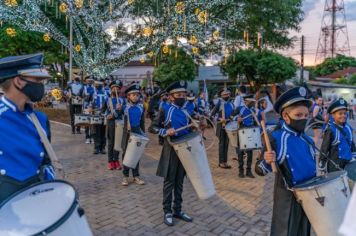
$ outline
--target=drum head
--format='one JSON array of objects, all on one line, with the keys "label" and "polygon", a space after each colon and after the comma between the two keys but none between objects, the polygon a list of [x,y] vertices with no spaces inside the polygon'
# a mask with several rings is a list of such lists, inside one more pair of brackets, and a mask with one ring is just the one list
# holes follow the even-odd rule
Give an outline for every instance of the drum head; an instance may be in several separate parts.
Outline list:
[{"label": "drum head", "polygon": [[345,168],[345,170],[347,173],[348,178],[352,180],[352,181],[356,181],[356,161],[355,161],[348,163]]},{"label": "drum head", "polygon": [[294,189],[298,189],[300,190],[304,189],[308,189],[316,187],[324,184],[337,179],[343,176],[346,176],[346,172],[344,171],[337,171],[335,172],[327,173],[327,175],[315,177],[301,184],[295,186]]},{"label": "drum head", "polygon": [[49,233],[62,224],[72,213],[76,205],[76,200],[77,198],[75,189],[69,184],[63,181],[52,181],[33,185],[10,197],[5,203],[0,206],[0,235],[32,235],[44,232]]},{"label": "drum head", "polygon": [[230,131],[234,131],[236,130],[237,132],[238,126],[238,125],[236,121],[231,121],[233,122],[229,122],[225,127],[225,129]]},{"label": "drum head", "polygon": [[148,142],[149,138],[147,136],[140,134],[138,134],[133,132],[129,134],[131,135],[129,136],[133,136],[138,138],[142,140],[147,140]]}]

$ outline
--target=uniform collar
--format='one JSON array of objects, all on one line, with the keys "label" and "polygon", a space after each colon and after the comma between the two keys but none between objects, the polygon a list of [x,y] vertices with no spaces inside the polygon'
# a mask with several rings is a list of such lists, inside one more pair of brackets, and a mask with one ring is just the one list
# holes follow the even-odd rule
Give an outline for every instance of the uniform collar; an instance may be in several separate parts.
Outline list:
[{"label": "uniform collar", "polygon": [[289,133],[293,134],[294,136],[298,136],[298,132],[295,131],[291,128],[284,122],[282,128],[283,126],[284,131],[285,130]]},{"label": "uniform collar", "polygon": [[[5,96],[1,96],[3,97],[1,99],[4,104],[15,112],[19,111],[19,110],[16,104],[9,99]],[[26,103],[25,105],[25,109],[24,112],[27,113],[32,113],[33,111],[32,106],[30,104]]]}]

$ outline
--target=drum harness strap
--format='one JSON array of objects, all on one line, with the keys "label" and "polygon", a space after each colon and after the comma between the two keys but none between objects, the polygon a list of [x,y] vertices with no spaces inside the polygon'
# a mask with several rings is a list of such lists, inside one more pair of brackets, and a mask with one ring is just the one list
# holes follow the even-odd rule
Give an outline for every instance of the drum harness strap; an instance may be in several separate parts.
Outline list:
[{"label": "drum harness strap", "polygon": [[65,176],[65,175],[62,164],[60,163],[58,158],[55,153],[52,146],[49,141],[45,132],[40,124],[40,123],[35,113],[31,113],[30,116],[31,119],[39,135],[47,153],[55,169],[59,172],[60,175],[64,180]]}]

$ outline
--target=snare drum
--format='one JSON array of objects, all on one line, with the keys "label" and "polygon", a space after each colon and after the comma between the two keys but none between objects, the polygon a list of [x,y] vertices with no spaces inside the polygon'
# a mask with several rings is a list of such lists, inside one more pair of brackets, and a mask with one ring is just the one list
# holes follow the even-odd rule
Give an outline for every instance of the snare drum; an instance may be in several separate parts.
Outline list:
[{"label": "snare drum", "polygon": [[233,121],[226,124],[225,129],[226,132],[230,142],[231,146],[236,148],[237,146],[238,148],[238,123],[235,121]]},{"label": "snare drum", "polygon": [[238,130],[239,145],[239,149],[242,150],[248,150],[261,149],[262,147],[261,136],[261,132],[259,127],[245,127],[247,128],[242,128]]},{"label": "snare drum", "polygon": [[83,99],[79,97],[74,97],[72,98],[71,99],[71,104],[74,105],[83,105]]},{"label": "snare drum", "polygon": [[212,177],[208,161],[205,147],[202,138],[200,134],[194,132],[180,137],[172,142],[173,147],[177,154],[197,194],[200,199],[207,199],[215,195],[215,188]]},{"label": "snare drum", "polygon": [[293,190],[297,199],[301,204],[311,224],[317,235],[324,236],[334,236],[339,235],[338,230],[341,224],[351,195],[345,171],[340,171],[336,172],[331,172],[324,176],[318,176],[302,184],[295,186]]},{"label": "snare drum", "polygon": [[90,115],[82,114],[77,114],[76,116],[75,114],[75,118],[74,122],[75,126],[89,126],[90,124],[90,117],[91,117]]},{"label": "snare drum", "polygon": [[104,123],[104,117],[97,115],[94,115],[90,116],[90,124],[93,125],[100,125]]},{"label": "snare drum", "polygon": [[129,138],[127,147],[125,153],[124,159],[123,161],[123,165],[132,168],[136,168],[136,167],[144,152],[146,146],[149,140],[148,137],[134,133],[131,133]]},{"label": "snare drum", "polygon": [[349,162],[345,167],[345,170],[347,173],[348,180],[351,191],[353,191],[354,185],[356,181],[356,161],[351,161],[353,162]]},{"label": "snare drum", "polygon": [[42,183],[35,184],[16,193],[12,196],[0,206],[0,236],[47,235],[54,236],[73,235],[89,236],[93,235],[84,214],[84,210],[79,206],[77,193],[73,187],[68,183],[64,181],[60,181],[56,180]]}]

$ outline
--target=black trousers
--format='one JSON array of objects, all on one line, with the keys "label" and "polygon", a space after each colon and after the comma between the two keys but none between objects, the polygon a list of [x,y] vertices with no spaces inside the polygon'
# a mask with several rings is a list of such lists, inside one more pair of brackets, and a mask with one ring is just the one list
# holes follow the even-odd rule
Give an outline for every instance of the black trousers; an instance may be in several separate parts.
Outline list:
[{"label": "black trousers", "polygon": [[92,128],[90,127],[85,127],[85,133],[86,139],[88,139],[92,138]]},{"label": "black trousers", "polygon": [[170,157],[173,158],[177,158],[178,160],[178,165],[176,166],[171,166],[168,168],[176,168],[176,174],[174,180],[170,178],[169,177],[164,179],[163,192],[163,209],[165,214],[170,213],[172,213],[172,198],[174,193],[174,201],[173,208],[174,212],[178,213],[181,212],[183,199],[182,198],[183,188],[183,184],[185,173],[185,172],[184,168],[182,164],[179,160],[176,154],[174,152],[175,157]]},{"label": "black trousers", "polygon": [[29,186],[35,183],[40,182],[40,179],[38,175],[36,175],[24,181],[18,181],[10,177],[4,176],[0,176],[0,205],[9,197],[13,194],[20,190]]},{"label": "black trousers", "polygon": [[114,119],[112,120],[108,120],[107,123],[107,132],[108,150],[108,162],[118,161],[119,159],[119,151],[114,150],[115,138],[115,121]]},{"label": "black trousers", "polygon": [[[71,123],[72,132],[74,132],[75,131],[74,120],[75,117],[73,117],[77,114],[81,114],[82,112],[82,106],[80,105],[74,105],[70,104],[69,107]],[[80,127],[79,126],[75,129],[78,131],[80,131]]]},{"label": "black trousers", "polygon": [[94,141],[95,145],[94,146],[96,150],[104,150],[106,145],[106,138],[105,136],[106,126],[105,126],[102,124],[98,125],[94,125]]},{"label": "black trousers", "polygon": [[244,167],[244,156],[247,155],[247,162],[246,169],[247,171],[251,171],[252,161],[253,156],[253,152],[252,150],[246,151],[242,151],[238,148],[236,148],[236,152],[238,156],[239,167],[239,171],[243,171]]},{"label": "black trousers", "polygon": [[229,139],[224,128],[220,131],[219,140],[219,164],[224,163],[226,163],[228,158],[228,157]]}]

